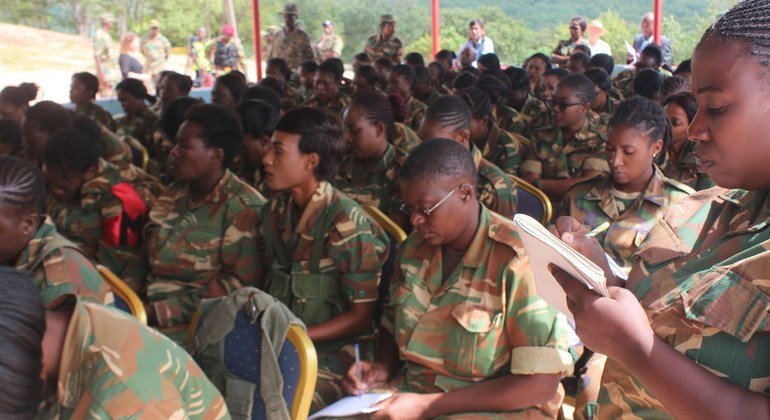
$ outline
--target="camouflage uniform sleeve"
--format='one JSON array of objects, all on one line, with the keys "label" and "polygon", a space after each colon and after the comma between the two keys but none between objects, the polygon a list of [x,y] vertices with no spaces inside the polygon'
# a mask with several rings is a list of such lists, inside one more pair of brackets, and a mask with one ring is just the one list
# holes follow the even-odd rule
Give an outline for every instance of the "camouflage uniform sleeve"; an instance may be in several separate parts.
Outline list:
[{"label": "camouflage uniform sleeve", "polygon": [[525,149],[523,161],[518,169],[520,173],[528,172],[536,174],[542,177],[543,173],[543,165],[535,153],[537,147],[537,143],[536,139],[531,139],[528,146]]},{"label": "camouflage uniform sleeve", "polygon": [[376,301],[378,297],[377,291],[379,282],[381,278],[381,270],[389,252],[389,241],[383,231],[365,213],[361,207],[355,205],[350,212],[348,217],[338,219],[335,232],[330,236],[327,254],[334,262],[341,274],[340,281],[345,299],[352,303],[359,303]]},{"label": "camouflage uniform sleeve", "polygon": [[341,57],[342,52],[344,44],[344,43],[341,37],[336,36],[334,39],[335,40],[333,48],[334,53],[339,57]]},{"label": "camouflage uniform sleeve", "polygon": [[100,138],[104,149],[104,153],[102,157],[106,160],[122,169],[128,166],[131,162],[131,151],[128,145],[119,139],[109,128],[102,124],[100,126],[102,136]]},{"label": "camouflage uniform sleeve", "polygon": [[607,160],[607,153],[603,151],[600,151],[586,158],[581,165],[581,169],[584,174],[587,171],[595,171],[599,172],[603,174],[609,174],[610,172],[609,164]]},{"label": "camouflage uniform sleeve", "polygon": [[313,49],[311,46],[311,41],[308,34],[304,33],[304,37],[302,44],[302,52],[301,56],[303,61],[308,60],[315,60],[315,55]]},{"label": "camouflage uniform sleeve", "polygon": [[395,306],[390,298],[395,297],[395,293],[404,283],[404,278],[401,265],[401,260],[405,250],[409,242],[408,238],[399,248],[393,264],[393,273],[390,280],[389,291],[389,298],[384,306],[380,321],[382,327],[394,337],[396,337],[395,324]]},{"label": "camouflage uniform sleeve", "polygon": [[[248,206],[237,211],[230,220],[229,225],[224,228],[223,239],[220,250],[221,256],[221,271],[212,276],[205,284],[218,281],[228,292],[244,286],[254,286],[262,273],[262,267],[257,238],[260,209],[256,206]],[[189,292],[174,294],[152,302],[155,308],[159,325],[164,326],[189,322],[197,308],[200,301],[208,291],[206,287],[193,288]]]},{"label": "camouflage uniform sleeve", "polygon": [[93,264],[77,251],[66,248],[61,249],[48,257],[43,264],[45,273],[45,286],[41,288],[40,295],[44,304],[48,304],[57,298],[65,294],[74,294],[83,300],[108,305],[113,305],[114,297],[109,287],[103,280]]},{"label": "camouflage uniform sleeve", "polygon": [[501,140],[505,139],[504,153],[502,158],[499,162],[495,162],[506,174],[517,175],[518,170],[525,158],[526,149],[524,143],[519,134],[511,133],[505,133],[501,135]]},{"label": "camouflage uniform sleeve", "polygon": [[376,44],[376,35],[375,35],[368,38],[365,44],[364,52],[371,58],[376,58],[376,52],[375,48]]},{"label": "camouflage uniform sleeve", "polygon": [[571,373],[574,359],[569,352],[568,341],[568,325],[565,316],[558,313],[538,297],[534,284],[534,274],[531,269],[527,258],[516,258],[508,266],[505,273],[509,299],[507,303],[506,327],[508,339],[513,347],[510,370],[512,374],[530,375],[535,374],[559,374],[563,376]]}]

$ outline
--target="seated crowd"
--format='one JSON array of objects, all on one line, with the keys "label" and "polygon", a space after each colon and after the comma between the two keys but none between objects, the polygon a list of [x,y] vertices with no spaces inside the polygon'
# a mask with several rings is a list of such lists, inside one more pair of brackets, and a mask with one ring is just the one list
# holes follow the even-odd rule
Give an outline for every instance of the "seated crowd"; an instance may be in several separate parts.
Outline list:
[{"label": "seated crowd", "polygon": [[[99,81],[87,71],[72,75],[69,109],[48,100],[29,105],[37,93],[32,83],[0,91],[0,265],[0,373],[12,387],[0,397],[0,418],[81,418],[86,417],[229,418],[227,389],[217,389],[186,351],[189,324],[194,324],[203,299],[222,297],[246,286],[258,288],[284,304],[305,325],[318,355],[318,375],[311,413],[351,394],[389,390],[396,394],[378,404],[374,418],[556,418],[567,394],[576,400],[575,418],[768,417],[769,410],[770,292],[768,281],[770,198],[767,42],[770,37],[770,1],[747,0],[733,7],[705,32],[692,57],[670,74],[657,44],[646,45],[635,66],[615,76],[612,56],[564,46],[552,57],[535,53],[520,67],[504,67],[493,53],[459,57],[444,49],[428,65],[419,53],[386,56],[375,50],[355,55],[353,79],[346,79],[340,58],[304,62],[294,70],[281,57],[268,60],[266,77],[253,86],[237,70],[218,77],[209,104],[190,97],[191,78],[174,72],[160,73],[156,97],[149,94],[142,80],[126,79],[114,89],[125,114],[115,119],[95,102]],[[591,294],[556,266],[550,268],[567,293],[573,321],[538,298],[534,271],[513,222],[524,187],[542,190],[557,212],[552,231],[605,270],[610,296]],[[149,327],[114,307],[117,300],[99,270],[111,270],[143,300]],[[371,215],[378,210],[409,235],[402,244]],[[629,276],[627,282],[608,268],[609,257]],[[591,239],[584,234],[606,221],[610,227]]]}]

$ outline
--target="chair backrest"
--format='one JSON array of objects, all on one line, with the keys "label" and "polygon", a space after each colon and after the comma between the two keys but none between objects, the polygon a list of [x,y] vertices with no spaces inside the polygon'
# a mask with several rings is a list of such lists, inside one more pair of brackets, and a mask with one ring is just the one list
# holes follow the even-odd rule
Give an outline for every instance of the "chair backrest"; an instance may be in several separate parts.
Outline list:
[{"label": "chair backrest", "polygon": [[[290,412],[292,419],[307,419],[317,379],[317,355],[311,340],[301,326],[292,323],[288,329],[286,339],[277,357],[279,366],[284,383],[282,393]],[[261,365],[260,367],[262,334],[260,323],[251,324],[248,317],[242,312],[238,311],[235,318],[233,328],[224,339],[224,363],[227,371],[255,385],[251,415],[251,419],[266,419],[265,405],[260,393]]]},{"label": "chair backrest", "polygon": [[144,305],[136,293],[124,282],[107,267],[97,263],[96,267],[102,278],[110,287],[115,297],[115,305],[120,309],[130,313],[139,320],[142,324],[147,325],[147,317]]},{"label": "chair backrest", "polygon": [[362,207],[385,231],[389,233],[396,242],[396,245],[399,245],[406,240],[407,236],[406,232],[378,208],[371,205],[362,205]]},{"label": "chair backrest", "polygon": [[132,163],[137,166],[146,171],[149,163],[149,154],[145,146],[141,144],[138,140],[130,136],[125,136],[124,139],[129,146],[131,150],[132,154]]},{"label": "chair backrest", "polygon": [[545,227],[549,224],[553,215],[553,208],[550,200],[544,192],[528,182],[516,176],[509,175],[512,180],[517,184],[517,193],[518,203],[517,212],[528,215],[540,221]]}]

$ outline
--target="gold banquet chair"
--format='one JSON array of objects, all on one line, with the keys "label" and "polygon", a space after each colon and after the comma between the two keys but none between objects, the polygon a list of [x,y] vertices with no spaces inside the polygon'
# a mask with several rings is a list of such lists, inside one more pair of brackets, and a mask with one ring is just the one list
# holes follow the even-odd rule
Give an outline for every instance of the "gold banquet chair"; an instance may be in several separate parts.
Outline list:
[{"label": "gold banquet chair", "polygon": [[526,214],[540,221],[542,225],[546,226],[550,223],[553,216],[553,208],[550,200],[544,192],[528,182],[514,175],[509,175],[512,181],[517,184],[517,192],[518,204],[517,213]]},{"label": "gold banquet chair", "polygon": [[143,324],[147,326],[147,316],[143,302],[133,290],[107,267],[99,264],[96,267],[102,278],[110,287],[115,296],[115,306],[120,309],[130,313]]}]

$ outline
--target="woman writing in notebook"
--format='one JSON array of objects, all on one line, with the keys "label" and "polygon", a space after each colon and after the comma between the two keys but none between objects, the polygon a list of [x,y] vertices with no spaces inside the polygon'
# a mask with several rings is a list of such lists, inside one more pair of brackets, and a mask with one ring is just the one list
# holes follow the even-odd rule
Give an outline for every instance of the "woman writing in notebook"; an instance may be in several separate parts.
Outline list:
[{"label": "woman writing in notebook", "polygon": [[[770,37],[770,0],[751,0],[738,3],[705,32],[692,57],[693,92],[697,95],[698,111],[689,128],[689,137],[697,142],[698,171],[706,172],[719,187],[702,191],[676,202],[651,231],[637,253],[638,258],[624,286],[606,270],[609,287],[609,297],[594,295],[558,268],[551,267],[567,293],[579,335],[587,346],[608,356],[599,397],[599,418],[639,416],[645,418],[667,416],[682,418],[767,418],[770,411],[767,382],[770,377],[770,318],[770,287],[766,279],[770,274],[770,175],[766,165],[770,158],[770,98],[768,44]],[[556,224],[562,239],[607,269],[600,246],[582,235],[586,228],[574,219],[560,218]]]}]

